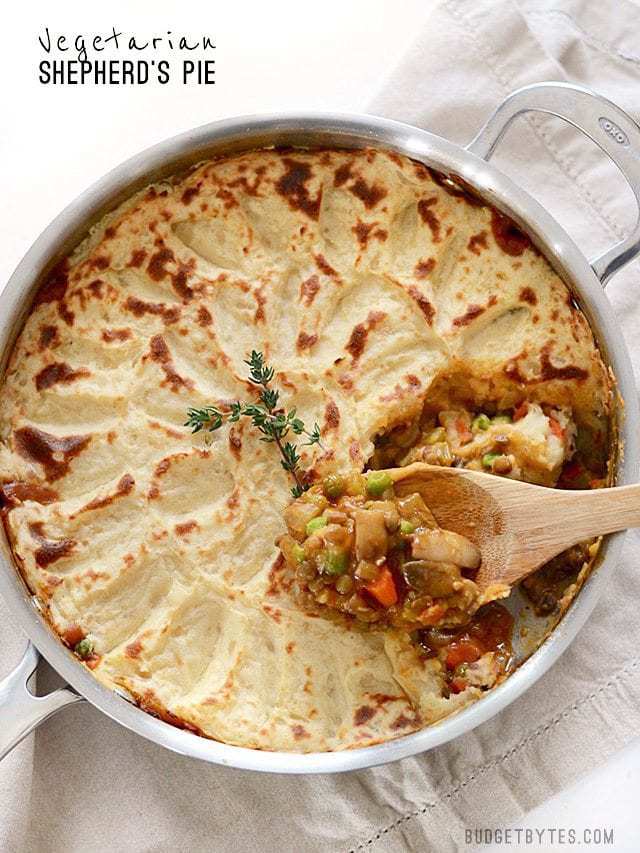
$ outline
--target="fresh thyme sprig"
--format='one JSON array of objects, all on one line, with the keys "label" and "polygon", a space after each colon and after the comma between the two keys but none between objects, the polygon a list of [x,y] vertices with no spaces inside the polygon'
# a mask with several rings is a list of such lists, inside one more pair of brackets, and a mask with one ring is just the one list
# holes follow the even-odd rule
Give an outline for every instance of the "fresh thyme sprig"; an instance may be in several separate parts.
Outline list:
[{"label": "fresh thyme sprig", "polygon": [[302,442],[302,446],[318,445],[322,447],[319,424],[315,423],[311,431],[307,430],[303,421],[297,417],[295,408],[288,411],[279,406],[280,391],[269,386],[275,375],[273,368],[265,364],[263,353],[252,350],[250,358],[245,361],[250,371],[249,380],[260,389],[258,403],[232,402],[228,411],[224,411],[215,406],[211,405],[200,408],[190,408],[187,413],[188,420],[185,424],[194,434],[204,429],[210,432],[217,430],[226,422],[236,423],[243,417],[249,418],[252,424],[261,434],[261,441],[276,444],[281,456],[281,465],[294,479],[295,485],[291,490],[293,496],[298,497],[310,487],[300,476],[300,457],[296,443],[286,440],[291,432],[297,436],[306,436],[307,440]]}]

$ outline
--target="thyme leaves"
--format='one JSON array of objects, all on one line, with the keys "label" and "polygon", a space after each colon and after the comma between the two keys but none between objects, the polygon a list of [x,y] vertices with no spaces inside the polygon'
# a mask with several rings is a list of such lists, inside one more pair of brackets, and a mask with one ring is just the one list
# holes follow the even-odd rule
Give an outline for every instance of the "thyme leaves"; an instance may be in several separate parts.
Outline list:
[{"label": "thyme leaves", "polygon": [[302,474],[300,465],[301,459],[297,442],[289,440],[291,435],[299,437],[304,436],[307,440],[299,442],[301,446],[321,445],[320,426],[316,422],[309,431],[294,409],[287,410],[280,405],[280,391],[272,386],[275,373],[273,368],[265,363],[263,353],[254,350],[245,362],[249,368],[249,381],[259,389],[258,402],[249,403],[234,401],[226,411],[213,405],[188,409],[186,425],[194,434],[204,430],[211,432],[218,430],[225,423],[235,423],[246,417],[261,435],[261,441],[275,444],[280,454],[282,468],[292,476],[295,484],[291,491],[294,498],[303,494],[309,487]]}]

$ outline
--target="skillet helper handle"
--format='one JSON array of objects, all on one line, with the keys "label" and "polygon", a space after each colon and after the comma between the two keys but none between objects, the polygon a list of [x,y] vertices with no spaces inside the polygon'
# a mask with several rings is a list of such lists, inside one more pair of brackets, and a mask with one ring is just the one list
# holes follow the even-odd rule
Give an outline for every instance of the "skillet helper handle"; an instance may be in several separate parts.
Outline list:
[{"label": "skillet helper handle", "polygon": [[48,718],[66,706],[84,700],[81,696],[68,687],[62,687],[42,697],[35,696],[28,688],[27,683],[36,669],[40,656],[35,647],[30,642],[21,661],[11,674],[0,682],[0,760],[6,756],[23,738]]},{"label": "skillet helper handle", "polygon": [[604,286],[615,273],[640,254],[640,126],[625,112],[609,100],[585,88],[561,82],[545,82],[524,87],[513,92],[498,107],[466,149],[488,161],[511,123],[517,117],[530,111],[547,113],[558,117],[577,128],[600,147],[618,167],[633,191],[639,210],[639,214],[631,234],[603,254],[591,261],[592,268]]}]

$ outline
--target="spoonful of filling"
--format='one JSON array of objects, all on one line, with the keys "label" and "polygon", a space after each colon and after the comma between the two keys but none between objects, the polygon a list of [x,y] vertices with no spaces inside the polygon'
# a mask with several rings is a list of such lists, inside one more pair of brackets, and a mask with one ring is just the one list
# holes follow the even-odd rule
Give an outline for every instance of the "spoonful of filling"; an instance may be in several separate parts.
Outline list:
[{"label": "spoonful of filling", "polygon": [[367,474],[331,475],[320,485],[314,486],[285,510],[288,533],[278,541],[287,563],[294,574],[303,605],[312,610],[336,610],[363,622],[412,630],[432,625],[454,626],[463,624],[488,599],[473,581],[481,562],[481,551],[469,538],[452,531],[441,528],[419,491],[395,490],[393,475],[385,471],[372,471]]},{"label": "spoonful of filling", "polygon": [[467,620],[483,603],[508,596],[510,587],[568,548],[586,539],[640,525],[640,485],[590,490],[556,490],[462,468],[445,468],[418,462],[405,467],[327,479],[322,487],[316,486],[286,509],[285,518],[290,533],[279,541],[288,564],[293,567],[304,602],[337,610],[363,621],[409,629],[424,626],[454,626]]}]

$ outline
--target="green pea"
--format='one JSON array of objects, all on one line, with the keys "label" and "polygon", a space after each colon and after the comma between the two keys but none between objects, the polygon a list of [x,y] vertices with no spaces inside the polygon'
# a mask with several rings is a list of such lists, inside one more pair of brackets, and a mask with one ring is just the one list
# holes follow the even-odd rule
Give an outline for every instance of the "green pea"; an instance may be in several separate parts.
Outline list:
[{"label": "green pea", "polygon": [[393,485],[393,480],[385,471],[373,471],[368,474],[367,479],[367,492],[371,495],[375,497],[381,496],[387,489]]},{"label": "green pea", "polygon": [[329,498],[337,499],[344,493],[345,486],[343,478],[339,475],[335,474],[330,474],[325,479],[323,483],[323,490],[325,495]]},{"label": "green pea", "polygon": [[495,416],[490,421],[494,424],[507,424],[512,423],[512,419],[510,415],[504,414],[500,414]]},{"label": "green pea", "polygon": [[292,547],[292,553],[295,560],[299,563],[303,562],[305,559],[305,552],[303,547],[296,542]]},{"label": "green pea", "polygon": [[426,440],[427,444],[431,445],[442,442],[446,440],[446,430],[441,426],[434,429],[427,435]]},{"label": "green pea", "polygon": [[491,469],[495,460],[500,456],[500,454],[494,453],[485,453],[482,458],[482,465],[486,468]]},{"label": "green pea", "polygon": [[327,525],[327,520],[324,516],[320,515],[310,520],[306,525],[306,530],[307,536],[310,536],[311,534]]},{"label": "green pea", "polygon": [[413,533],[415,530],[415,525],[411,522],[404,519],[400,521],[400,532],[407,535]]},{"label": "green pea", "polygon": [[92,640],[87,637],[85,637],[76,644],[74,648],[74,651],[80,658],[85,659],[89,658],[93,652],[94,644]]},{"label": "green pea", "polygon": [[475,417],[472,422],[472,430],[477,431],[485,431],[489,428],[491,424],[491,420],[486,414],[482,413]]},{"label": "green pea", "polygon": [[332,575],[342,575],[346,570],[348,566],[348,556],[343,550],[332,549],[324,552],[320,555],[319,562],[320,573]]}]

